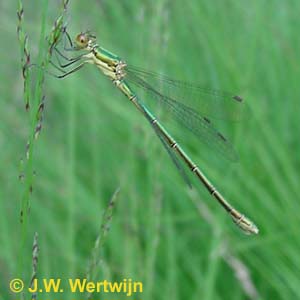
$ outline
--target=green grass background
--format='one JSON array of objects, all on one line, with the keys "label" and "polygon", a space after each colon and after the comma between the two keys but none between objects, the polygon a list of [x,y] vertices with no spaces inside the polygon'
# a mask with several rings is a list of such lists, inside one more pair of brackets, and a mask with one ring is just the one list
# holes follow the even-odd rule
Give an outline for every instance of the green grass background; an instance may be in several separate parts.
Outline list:
[{"label": "green grass background", "polygon": [[[62,81],[47,76],[44,89],[46,107],[42,133],[35,146],[34,168],[36,175],[33,194],[30,200],[31,207],[26,245],[20,250],[21,241],[19,215],[23,185],[18,181],[20,159],[25,156],[25,147],[28,134],[28,115],[24,109],[19,50],[16,33],[16,16],[17,4],[13,1],[1,1],[0,6],[1,103],[0,116],[0,273],[0,299],[16,299],[16,295],[9,292],[8,284],[11,278],[22,277],[28,285],[31,274],[31,249],[34,231],[38,231],[40,248],[38,270],[39,278],[75,278],[84,276],[99,229],[103,212],[116,188],[121,187],[106,243],[101,249],[102,262],[97,279],[116,281],[128,278],[144,282],[144,293],[130,298],[135,299],[299,299],[300,274],[299,193],[300,171],[300,114],[299,19],[300,1],[232,1],[210,0],[170,1],[165,0],[149,1],[69,1],[69,30],[72,36],[81,30],[92,29],[97,35],[99,44],[117,54],[134,65],[223,90],[233,91],[244,97],[252,111],[250,118],[237,124],[218,122],[219,128],[231,138],[240,156],[239,164],[231,164],[218,157],[184,131],[177,129],[173,132],[187,151],[230,202],[253,219],[261,229],[258,236],[244,236],[234,225],[199,183],[193,179],[194,190],[188,190],[149,125],[124,96],[91,65]],[[32,62],[36,57],[43,1],[24,1],[25,28],[30,38]],[[49,1],[47,16],[48,32],[59,11],[59,1]],[[98,296],[94,299],[129,299],[121,294]],[[17,273],[17,264],[20,252],[24,259],[23,275]],[[84,295],[74,295],[66,291],[60,299],[81,299]],[[58,295],[48,294],[50,300]],[[38,299],[46,298],[44,293]]]}]

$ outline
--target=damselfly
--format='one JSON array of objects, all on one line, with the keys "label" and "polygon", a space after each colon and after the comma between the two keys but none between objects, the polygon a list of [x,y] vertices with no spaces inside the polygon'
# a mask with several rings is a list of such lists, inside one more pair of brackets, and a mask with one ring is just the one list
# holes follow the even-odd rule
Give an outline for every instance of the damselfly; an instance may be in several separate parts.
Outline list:
[{"label": "damselfly", "polygon": [[[133,90],[132,86],[141,88],[160,104],[164,108],[181,124],[186,127],[202,140],[219,151],[231,160],[236,160],[237,156],[232,146],[223,135],[216,130],[207,116],[213,114],[218,118],[227,118],[235,120],[239,118],[239,111],[243,106],[243,98],[215,90],[205,89],[198,86],[183,82],[130,66],[114,54],[99,46],[94,35],[88,31],[78,34],[73,43],[68,33],[64,30],[63,35],[69,46],[64,45],[64,50],[79,54],[75,57],[70,57],[54,46],[59,66],[51,62],[61,73],[55,77],[63,78],[80,69],[87,64],[92,64],[99,68],[145,117],[162,143],[186,182],[190,181],[179,161],[183,162],[231,217],[237,226],[248,234],[257,234],[259,230],[254,223],[247,218],[227,202],[182,148],[149,110]],[[195,110],[187,105],[188,99],[179,98],[185,89],[192,97],[203,97],[206,101],[198,101],[198,106]],[[219,107],[220,102],[226,102],[225,106]],[[202,112],[203,116],[199,115],[198,110]],[[68,62],[62,63],[62,59]]]}]

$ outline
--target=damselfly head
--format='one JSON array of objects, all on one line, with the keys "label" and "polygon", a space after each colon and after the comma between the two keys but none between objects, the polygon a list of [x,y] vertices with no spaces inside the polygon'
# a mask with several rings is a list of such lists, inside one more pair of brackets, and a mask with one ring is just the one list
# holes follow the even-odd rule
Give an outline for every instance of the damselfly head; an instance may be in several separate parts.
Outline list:
[{"label": "damselfly head", "polygon": [[82,32],[76,36],[75,41],[76,46],[80,49],[84,49],[92,45],[96,41],[96,37],[88,31],[84,32]]}]

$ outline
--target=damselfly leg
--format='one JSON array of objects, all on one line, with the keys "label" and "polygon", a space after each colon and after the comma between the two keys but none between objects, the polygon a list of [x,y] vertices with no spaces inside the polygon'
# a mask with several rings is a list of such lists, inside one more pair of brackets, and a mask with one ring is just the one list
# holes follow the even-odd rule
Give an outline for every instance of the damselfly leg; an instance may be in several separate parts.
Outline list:
[{"label": "damselfly leg", "polygon": [[[53,57],[51,58],[50,63],[55,69],[61,72],[61,74],[55,74],[51,73],[51,75],[57,78],[64,78],[73,73],[79,70],[85,65],[86,61],[84,58],[85,53],[80,54],[75,57],[69,57],[64,54],[58,49],[58,45],[54,45],[53,49],[56,61],[56,62],[53,61]],[[77,51],[74,47],[70,37],[68,33],[65,28],[64,28],[62,33],[64,42],[63,49],[65,51]],[[69,43],[69,49],[67,46],[66,48],[66,43]],[[66,63],[62,63],[62,59],[66,61]],[[70,69],[71,65],[72,66],[74,67]],[[78,63],[77,65],[75,64]]]}]

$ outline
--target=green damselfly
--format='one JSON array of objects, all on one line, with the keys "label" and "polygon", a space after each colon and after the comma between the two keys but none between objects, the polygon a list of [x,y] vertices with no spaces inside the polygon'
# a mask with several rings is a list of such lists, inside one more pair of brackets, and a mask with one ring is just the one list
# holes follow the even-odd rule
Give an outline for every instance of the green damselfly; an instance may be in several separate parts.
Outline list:
[{"label": "green damselfly", "polygon": [[[53,66],[62,73],[55,77],[63,78],[80,69],[88,63],[97,66],[147,119],[183,177],[188,184],[189,180],[180,162],[184,163],[232,218],[235,224],[247,234],[257,234],[259,230],[256,225],[228,203],[225,199],[210,182],[198,167],[169,133],[149,110],[132,89],[132,86],[141,88],[153,98],[159,102],[178,122],[189,129],[199,138],[231,160],[236,160],[237,156],[232,146],[223,135],[216,130],[207,116],[214,114],[217,118],[228,118],[234,120],[239,119],[239,111],[243,106],[243,98],[215,90],[207,89],[185,82],[174,80],[168,77],[131,66],[114,54],[99,46],[96,41],[96,37],[89,31],[78,34],[73,42],[64,27],[63,34],[65,41],[64,52],[56,46],[54,48],[59,66],[52,62]],[[190,94],[192,98],[200,95],[205,98],[207,102],[199,102],[198,107],[194,109],[188,106],[188,99],[180,96],[182,91]],[[218,106],[222,101],[227,103],[221,110]],[[67,53],[78,53],[77,57],[69,57]],[[203,116],[199,115],[198,110],[202,112]],[[178,102],[177,98],[185,102]],[[66,63],[61,63],[63,58]]]}]

